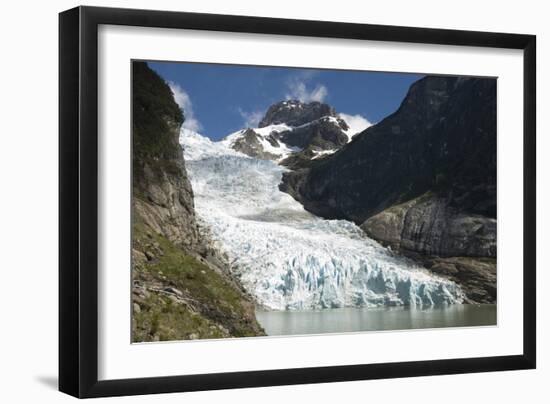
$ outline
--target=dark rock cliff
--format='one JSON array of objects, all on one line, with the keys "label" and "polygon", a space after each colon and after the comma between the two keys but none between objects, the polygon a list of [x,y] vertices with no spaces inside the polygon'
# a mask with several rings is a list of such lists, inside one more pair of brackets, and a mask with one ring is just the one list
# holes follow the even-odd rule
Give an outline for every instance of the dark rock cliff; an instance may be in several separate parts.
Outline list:
[{"label": "dark rock cliff", "polygon": [[398,111],[355,137],[352,142],[333,155],[311,169],[290,173],[284,177],[282,189],[290,193],[303,203],[308,210],[325,217],[349,219],[359,223],[391,206],[413,199],[431,190],[449,196],[449,204],[463,210],[492,217],[496,217],[496,81],[492,79],[473,79],[450,77],[426,77],[413,84]]},{"label": "dark rock cliff", "polygon": [[201,248],[195,214],[192,188],[186,172],[182,149],[178,142],[180,128],[184,119],[183,114],[174,100],[170,89],[159,76],[144,63],[135,62],[133,66],[133,200],[134,214],[140,217],[146,225],[178,246],[190,250],[196,250]]},{"label": "dark rock cliff", "polygon": [[[301,202],[307,210],[326,218],[341,218],[351,220],[361,226],[369,236],[404,253],[419,256],[426,265],[433,266],[426,257],[484,257],[490,260],[496,257],[496,79],[428,76],[413,84],[398,110],[378,124],[367,129],[334,154],[304,168],[285,174],[280,188]],[[472,300],[485,302],[494,300],[494,273],[483,270],[479,276],[484,279],[473,288]],[[462,268],[480,269],[469,260],[467,265],[461,262]],[[495,264],[493,260],[488,266],[494,269]]]},{"label": "dark rock cliff", "polygon": [[132,132],[133,144],[133,216],[132,249],[133,305],[132,328],[133,341],[139,342],[146,341],[264,335],[263,331],[255,319],[253,300],[225,268],[225,262],[209,245],[208,239],[200,233],[195,214],[192,188],[186,170],[181,147],[178,140],[184,118],[168,85],[144,62],[134,62],[132,78],[133,112]]}]

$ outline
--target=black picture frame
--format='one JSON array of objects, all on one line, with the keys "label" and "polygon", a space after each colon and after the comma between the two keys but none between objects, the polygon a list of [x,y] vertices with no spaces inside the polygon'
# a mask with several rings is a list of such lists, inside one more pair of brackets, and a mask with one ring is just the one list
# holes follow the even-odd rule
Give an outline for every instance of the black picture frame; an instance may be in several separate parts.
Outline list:
[{"label": "black picture frame", "polygon": [[[59,313],[59,390],[79,398],[283,385],[495,371],[536,368],[536,205],[536,36],[528,35],[312,21],[144,10],[78,7],[59,14]],[[523,159],[524,196],[523,271],[523,350],[522,355],[325,367],[303,368],[98,381],[98,87],[98,28],[99,24],[301,36],[395,42],[519,49],[524,54],[523,125],[524,154]]]}]

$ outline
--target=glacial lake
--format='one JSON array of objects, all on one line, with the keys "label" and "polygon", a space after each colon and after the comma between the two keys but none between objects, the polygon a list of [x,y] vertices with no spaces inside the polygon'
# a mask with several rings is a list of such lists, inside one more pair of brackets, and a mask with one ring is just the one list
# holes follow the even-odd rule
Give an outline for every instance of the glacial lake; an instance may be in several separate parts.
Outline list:
[{"label": "glacial lake", "polygon": [[440,307],[425,309],[419,309],[407,307],[377,308],[349,308],[303,311],[256,311],[256,317],[269,336],[334,333],[368,331],[399,330],[471,326],[487,326],[496,325],[497,318],[496,305],[492,304],[477,305],[465,304],[459,304],[446,307]]}]

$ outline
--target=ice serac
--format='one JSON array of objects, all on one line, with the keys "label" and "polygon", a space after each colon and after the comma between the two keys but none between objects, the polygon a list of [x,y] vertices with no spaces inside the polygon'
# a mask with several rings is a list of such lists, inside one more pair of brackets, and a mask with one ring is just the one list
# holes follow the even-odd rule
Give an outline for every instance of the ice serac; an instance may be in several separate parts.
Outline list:
[{"label": "ice serac", "polygon": [[359,227],[349,221],[321,219],[308,212],[288,194],[279,191],[278,186],[286,169],[273,161],[254,158],[233,150],[226,141],[212,142],[196,133],[182,132],[180,139],[184,147],[187,167],[194,191],[196,212],[201,227],[209,229],[210,236],[231,262],[231,270],[265,308],[282,310],[351,307],[397,306],[401,305],[424,306],[459,303],[463,300],[462,290],[453,282],[430,273],[409,259],[398,256],[367,237]]}]

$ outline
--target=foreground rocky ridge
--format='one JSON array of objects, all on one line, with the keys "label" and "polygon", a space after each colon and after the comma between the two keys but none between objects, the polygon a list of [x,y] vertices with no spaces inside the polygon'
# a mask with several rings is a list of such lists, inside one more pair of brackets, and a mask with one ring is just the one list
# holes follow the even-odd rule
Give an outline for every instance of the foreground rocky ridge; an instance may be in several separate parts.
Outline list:
[{"label": "foreground rocky ridge", "polygon": [[162,340],[264,335],[263,331],[255,319],[253,300],[235,280],[224,269],[226,264],[209,245],[208,239],[201,234],[196,220],[192,188],[188,178],[181,148],[178,139],[183,117],[167,84],[143,62],[133,62],[133,248],[132,252],[133,270],[133,340],[137,342]]},{"label": "foreground rocky ridge", "polygon": [[[280,188],[302,203],[307,210],[322,217],[353,220],[371,237],[399,252],[413,257],[437,272],[456,280],[462,285],[471,301],[494,302],[496,298],[496,81],[492,79],[444,77],[426,77],[413,84],[401,106],[396,112],[378,124],[367,129],[335,153],[314,164],[308,163],[292,172],[285,173]],[[474,273],[478,282],[472,285],[464,273]]]}]

